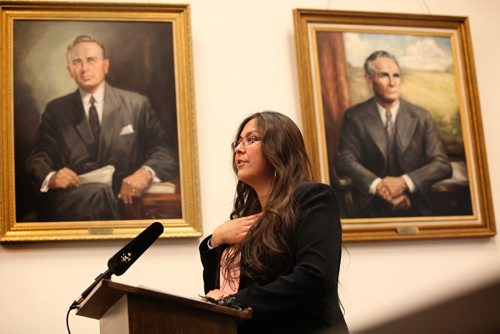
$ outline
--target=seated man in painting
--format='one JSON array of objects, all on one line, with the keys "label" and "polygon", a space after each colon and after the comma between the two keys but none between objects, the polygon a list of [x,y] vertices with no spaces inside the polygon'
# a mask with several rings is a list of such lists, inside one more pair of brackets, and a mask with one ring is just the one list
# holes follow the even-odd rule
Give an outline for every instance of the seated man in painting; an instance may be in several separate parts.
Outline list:
[{"label": "seated man in painting", "polygon": [[[166,135],[160,124],[159,119],[145,96],[113,87],[104,81],[109,69],[109,60],[106,56],[104,46],[93,37],[82,35],[75,38],[67,50],[67,70],[78,86],[77,90],[67,95],[55,99],[48,103],[42,117],[32,152],[25,163],[25,167],[36,189],[40,192],[39,217],[41,221],[68,221],[113,220],[121,218],[120,205],[131,203],[134,197],[139,197],[151,183],[172,179],[178,175],[178,160],[166,143]],[[108,166],[114,170],[110,184],[96,182],[82,183],[79,175]]]},{"label": "seated man in painting", "polygon": [[394,56],[384,51],[375,51],[365,61],[365,78],[373,93],[373,97],[346,110],[339,147],[335,159],[336,174],[351,178],[354,189],[353,193],[354,209],[351,217],[429,216],[434,214],[426,194],[434,182],[451,177],[451,166],[442,142],[437,133],[430,113],[400,97],[401,74],[399,64]]}]

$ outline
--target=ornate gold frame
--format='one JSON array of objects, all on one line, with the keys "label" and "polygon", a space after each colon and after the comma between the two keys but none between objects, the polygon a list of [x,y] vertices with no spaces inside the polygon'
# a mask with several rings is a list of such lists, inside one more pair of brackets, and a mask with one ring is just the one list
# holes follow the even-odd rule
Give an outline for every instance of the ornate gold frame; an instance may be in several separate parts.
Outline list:
[{"label": "ornate gold frame", "polygon": [[[449,40],[452,47],[453,66],[452,70],[456,78],[455,84],[466,165],[467,185],[470,198],[471,214],[456,214],[402,218],[349,218],[348,214],[342,216],[344,241],[420,239],[494,236],[496,232],[481,118],[479,99],[468,19],[463,17],[339,11],[296,9],[294,15],[296,48],[301,98],[302,124],[307,148],[311,158],[316,178],[326,183],[331,183],[339,189],[343,186],[341,179],[331,180],[335,142],[334,136],[330,130],[343,121],[333,117],[326,100],[337,101],[342,98],[336,90],[341,83],[329,81],[324,73],[337,70],[322,68],[324,61],[319,59],[319,34],[335,32],[341,41],[337,46],[345,42],[345,33],[372,34],[384,35],[389,34],[407,36],[439,36]],[[333,57],[337,50],[333,46],[327,55]],[[335,67],[335,60],[328,64]],[[346,60],[344,68],[349,67]],[[381,50],[387,45],[380,45]],[[339,108],[341,114],[345,109]]]},{"label": "ornate gold frame", "polygon": [[[0,8],[2,43],[1,76],[1,86],[2,94],[0,127],[2,131],[0,142],[1,151],[0,180],[1,189],[0,196],[0,241],[5,242],[70,240],[126,239],[134,236],[154,221],[160,221],[166,229],[160,238],[187,237],[199,237],[202,232],[197,145],[191,37],[190,9],[189,5],[159,4],[121,4],[78,2],[72,2],[67,4],[50,2],[11,1],[2,3]],[[132,24],[137,23],[167,23],[172,26],[170,39],[173,51],[173,68],[169,74],[174,77],[171,94],[175,97],[175,105],[172,109],[176,114],[177,137],[179,156],[179,183],[180,193],[176,200],[181,211],[180,218],[163,219],[159,218],[110,221],[41,222],[37,221],[17,222],[16,211],[16,190],[14,116],[14,70],[13,63],[14,35],[14,25],[18,20],[49,21],[61,24],[65,22],[123,22]]]}]

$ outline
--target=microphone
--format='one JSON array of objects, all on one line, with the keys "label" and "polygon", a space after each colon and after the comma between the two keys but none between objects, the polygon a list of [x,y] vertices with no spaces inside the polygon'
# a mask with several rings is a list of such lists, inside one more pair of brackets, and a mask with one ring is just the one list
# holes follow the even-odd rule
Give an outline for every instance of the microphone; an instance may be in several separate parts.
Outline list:
[{"label": "microphone", "polygon": [[164,228],[162,224],[158,222],[155,222],[138,235],[108,260],[108,269],[103,273],[96,277],[95,281],[70,305],[70,310],[77,308],[80,303],[85,299],[99,282],[104,279],[110,279],[112,274],[119,276],[123,274],[156,240],[163,232]]},{"label": "microphone", "polygon": [[144,252],[146,249],[150,247],[163,232],[164,228],[162,224],[158,222],[152,224],[126,245],[108,260],[108,267],[111,273],[118,276],[122,275]]}]

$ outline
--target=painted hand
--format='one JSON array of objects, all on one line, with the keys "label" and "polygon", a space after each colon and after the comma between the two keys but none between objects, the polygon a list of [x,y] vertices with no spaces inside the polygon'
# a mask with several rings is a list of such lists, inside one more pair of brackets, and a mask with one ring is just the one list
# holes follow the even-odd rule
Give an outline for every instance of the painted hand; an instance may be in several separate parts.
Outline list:
[{"label": "painted hand", "polygon": [[126,204],[131,204],[134,197],[141,197],[144,190],[149,186],[152,181],[152,177],[151,172],[144,168],[140,168],[131,175],[123,179],[119,195],[117,196]]},{"label": "painted hand", "polygon": [[50,179],[49,184],[49,189],[64,189],[72,187],[76,187],[80,186],[80,181],[78,176],[75,172],[68,168],[64,167],[56,172]]}]

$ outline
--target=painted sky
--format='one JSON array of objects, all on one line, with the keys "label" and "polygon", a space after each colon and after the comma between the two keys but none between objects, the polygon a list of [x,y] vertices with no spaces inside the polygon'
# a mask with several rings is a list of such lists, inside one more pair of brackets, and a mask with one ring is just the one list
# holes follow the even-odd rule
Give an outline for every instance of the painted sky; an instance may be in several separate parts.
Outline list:
[{"label": "painted sky", "polygon": [[346,32],[344,35],[344,40],[347,53],[347,60],[352,66],[357,67],[362,66],[367,56],[376,50],[385,50],[395,55],[401,67],[408,69],[444,71],[452,65],[453,61],[451,42],[449,37],[434,36],[421,36],[411,35],[358,33]]}]

